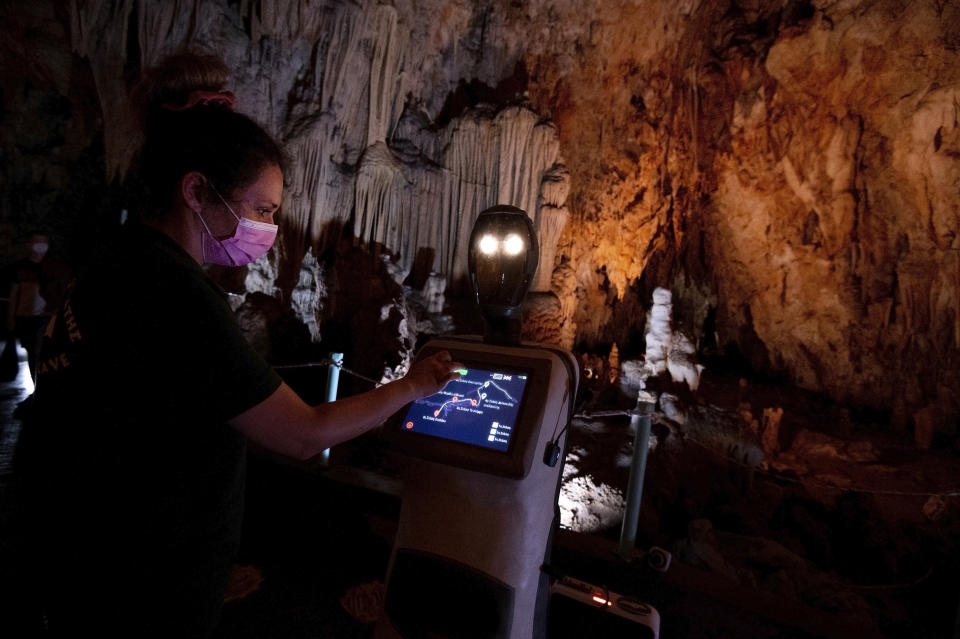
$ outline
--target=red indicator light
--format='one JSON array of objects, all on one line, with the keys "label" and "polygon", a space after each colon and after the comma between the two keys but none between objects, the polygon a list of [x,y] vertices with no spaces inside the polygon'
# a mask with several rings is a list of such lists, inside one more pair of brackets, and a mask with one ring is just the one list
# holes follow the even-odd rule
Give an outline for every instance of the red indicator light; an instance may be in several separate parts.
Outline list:
[{"label": "red indicator light", "polygon": [[601,605],[613,605],[607,599],[599,595],[593,595],[592,597],[593,601]]},{"label": "red indicator light", "polygon": [[405,423],[406,430],[407,429],[412,429],[414,425],[412,421]]}]

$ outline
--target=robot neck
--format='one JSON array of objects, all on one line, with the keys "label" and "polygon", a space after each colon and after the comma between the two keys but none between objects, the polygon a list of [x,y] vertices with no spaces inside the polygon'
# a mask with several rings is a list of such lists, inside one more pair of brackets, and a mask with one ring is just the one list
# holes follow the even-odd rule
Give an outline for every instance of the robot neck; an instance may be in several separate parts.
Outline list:
[{"label": "robot neck", "polygon": [[513,316],[503,316],[493,317],[486,314],[484,318],[484,342],[490,344],[513,346],[520,345],[521,341],[521,318],[519,313]]}]

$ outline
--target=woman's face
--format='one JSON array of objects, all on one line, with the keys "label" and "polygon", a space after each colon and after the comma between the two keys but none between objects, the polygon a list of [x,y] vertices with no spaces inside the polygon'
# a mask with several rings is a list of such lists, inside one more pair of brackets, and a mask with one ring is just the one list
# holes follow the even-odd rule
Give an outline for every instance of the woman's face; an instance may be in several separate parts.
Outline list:
[{"label": "woman's face", "polygon": [[[273,224],[275,215],[281,205],[283,192],[283,178],[281,170],[276,166],[268,166],[261,173],[257,180],[245,188],[238,189],[230,194],[222,194],[228,205],[237,216],[248,218],[255,221]],[[224,205],[220,204],[222,215],[210,216],[207,221],[214,236],[221,238],[230,236],[236,227],[237,221]]]}]

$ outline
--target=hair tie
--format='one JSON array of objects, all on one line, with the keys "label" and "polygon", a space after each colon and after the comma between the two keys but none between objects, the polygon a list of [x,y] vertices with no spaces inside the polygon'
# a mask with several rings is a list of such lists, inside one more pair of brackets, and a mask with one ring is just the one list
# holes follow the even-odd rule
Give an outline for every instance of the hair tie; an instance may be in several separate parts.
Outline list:
[{"label": "hair tie", "polygon": [[176,112],[188,110],[197,106],[206,106],[217,105],[226,107],[232,111],[235,100],[234,93],[227,91],[217,91],[195,90],[189,94],[188,98],[185,104],[181,106],[175,105],[171,103],[164,103],[160,105],[162,109]]}]

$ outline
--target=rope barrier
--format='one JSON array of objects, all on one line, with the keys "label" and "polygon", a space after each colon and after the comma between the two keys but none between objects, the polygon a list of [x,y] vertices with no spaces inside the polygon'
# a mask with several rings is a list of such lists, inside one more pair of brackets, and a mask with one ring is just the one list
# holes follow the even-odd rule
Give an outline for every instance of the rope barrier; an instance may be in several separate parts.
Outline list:
[{"label": "rope barrier", "polygon": [[865,585],[849,583],[844,584],[847,588],[864,591],[896,590],[901,589],[914,588],[922,583],[932,576],[934,569],[933,564],[929,564],[924,574],[911,582],[907,582],[886,584],[877,584]]},{"label": "rope barrier", "polygon": [[[949,491],[936,493],[912,491],[880,490],[855,487],[844,488],[815,479],[804,481],[782,476],[760,469],[718,452],[706,444],[684,433],[684,438],[715,456],[742,467],[757,471],[775,481],[780,481],[804,486],[807,482],[841,491],[848,491],[869,494],[892,495],[930,498],[934,497],[943,498],[960,496],[960,491]],[[933,576],[934,568],[933,564],[928,564],[924,573],[912,581],[907,582],[880,584],[860,584],[843,582],[844,587],[862,592],[899,590],[915,588]],[[584,419],[608,417],[633,416],[635,411],[616,410],[612,411],[583,412],[575,414],[573,418]],[[654,413],[655,418],[662,423],[662,417]]]},{"label": "rope barrier", "polygon": [[684,438],[713,454],[735,464],[745,468],[751,469],[778,481],[800,485],[811,483],[828,488],[840,491],[854,492],[866,494],[919,497],[955,497],[960,496],[960,490],[951,490],[940,492],[906,491],[875,489],[852,486],[848,487],[839,486],[813,478],[802,480],[784,476],[746,464],[735,459],[719,453],[704,443],[685,434]]},{"label": "rope barrier", "polygon": [[283,369],[287,369],[310,368],[335,366],[345,373],[362,380],[370,383],[377,387],[383,385],[378,381],[366,376],[346,367],[340,362],[336,362],[328,357],[319,361],[296,364],[282,365],[273,366],[273,368],[278,370]]},{"label": "rope barrier", "polygon": [[[847,487],[839,486],[813,478],[801,480],[788,477],[744,463],[732,457],[722,454],[703,442],[699,441],[687,433],[683,433],[683,438],[698,446],[719,458],[739,466],[762,474],[774,480],[803,486],[811,483],[834,490],[854,492],[865,494],[914,497],[938,497],[943,498],[960,497],[960,489],[955,489],[939,492],[887,490],[851,486]],[[634,415],[633,411],[618,410],[620,411],[599,411],[591,413],[586,412],[575,414],[573,418],[582,419],[623,416],[628,417]],[[655,414],[654,415],[658,422],[663,422],[662,418]]]}]

